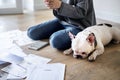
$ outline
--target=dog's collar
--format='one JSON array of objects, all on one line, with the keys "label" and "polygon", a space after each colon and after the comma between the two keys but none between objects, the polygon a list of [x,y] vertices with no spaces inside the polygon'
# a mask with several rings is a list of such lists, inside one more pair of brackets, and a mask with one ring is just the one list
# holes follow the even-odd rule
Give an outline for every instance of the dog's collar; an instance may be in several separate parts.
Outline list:
[{"label": "dog's collar", "polygon": [[95,39],[94,46],[94,50],[96,48],[97,44],[97,42],[95,34],[94,35]]}]

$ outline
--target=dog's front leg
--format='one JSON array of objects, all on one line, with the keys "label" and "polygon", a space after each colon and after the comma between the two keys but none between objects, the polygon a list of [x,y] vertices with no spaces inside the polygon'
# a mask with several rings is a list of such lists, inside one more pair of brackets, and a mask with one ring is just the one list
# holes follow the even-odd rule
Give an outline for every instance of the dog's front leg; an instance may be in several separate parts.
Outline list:
[{"label": "dog's front leg", "polygon": [[71,50],[73,49],[71,48],[68,49],[63,52],[65,55],[71,54],[73,51]]},{"label": "dog's front leg", "polygon": [[104,47],[101,43],[101,46],[97,48],[96,49],[88,58],[89,61],[95,61],[96,57],[99,55],[103,54],[104,52]]}]

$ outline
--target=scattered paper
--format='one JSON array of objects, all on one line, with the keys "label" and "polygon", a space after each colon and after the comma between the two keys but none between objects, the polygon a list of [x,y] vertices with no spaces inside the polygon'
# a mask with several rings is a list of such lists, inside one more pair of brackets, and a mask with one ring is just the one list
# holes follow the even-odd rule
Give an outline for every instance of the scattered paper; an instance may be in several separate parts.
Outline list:
[{"label": "scattered paper", "polygon": [[26,80],[24,78],[12,75],[13,74],[8,74],[7,79],[8,80]]},{"label": "scattered paper", "polygon": [[0,56],[0,60],[8,62],[15,64],[17,64],[21,63],[24,59],[24,58],[10,53],[2,53]]},{"label": "scattered paper", "polygon": [[12,40],[8,39],[4,38],[6,39],[3,38],[0,38],[0,46],[1,44],[0,51],[2,51],[4,49],[9,48],[13,45]]},{"label": "scattered paper", "polygon": [[27,31],[21,31],[21,33],[17,34],[16,37],[13,38],[13,41],[20,46],[23,46],[34,42],[36,41],[34,41],[27,36]]},{"label": "scattered paper", "polygon": [[[21,60],[18,56],[11,54],[13,55],[10,54],[8,54],[6,55],[10,57],[6,57],[3,59],[2,57],[2,60],[4,60],[12,63],[12,65],[10,65],[2,69],[4,71],[8,73],[9,73],[7,77],[7,79],[18,79],[16,80],[21,79],[22,79],[26,77],[29,72],[32,72],[29,70],[32,70],[31,66],[33,66],[47,64],[51,59],[38,56],[33,54],[29,54],[28,56],[24,57],[24,58],[21,62]],[[15,64],[18,63],[19,62],[19,64]]]},{"label": "scattered paper", "polygon": [[2,49],[11,47],[12,44],[16,44],[20,46],[22,46],[35,42],[27,36],[27,31],[13,30],[11,31],[5,32],[0,34],[0,45],[2,45]]},{"label": "scattered paper", "polygon": [[0,67],[4,65],[7,66],[11,64],[11,63],[4,61],[0,60]]},{"label": "scattered paper", "polygon": [[7,51],[3,51],[9,53],[22,57],[26,57],[27,55],[27,54],[23,52],[23,51],[18,45],[14,44],[14,45],[7,49],[5,50]]},{"label": "scattered paper", "polygon": [[34,54],[29,54],[28,56],[24,58],[25,61],[31,64],[45,64],[49,62],[50,60],[51,62],[51,59],[39,56],[38,56]]},{"label": "scattered paper", "polygon": [[30,54],[26,57],[24,57],[24,61],[21,63],[19,65],[24,68],[28,70],[29,70],[31,66],[41,65],[46,64],[51,61],[51,59],[39,56],[38,56],[34,54]]},{"label": "scattered paper", "polygon": [[14,31],[10,31],[3,33],[0,34],[0,46],[1,44],[0,53],[1,51],[0,56],[0,60],[5,61],[13,64],[7,65],[9,66],[2,68],[4,69],[0,69],[8,73],[7,79],[14,80],[21,80],[26,77],[28,78],[25,80],[64,80],[65,66],[65,64],[57,63],[51,64],[47,64],[47,63],[52,60],[51,59],[39,56],[32,54],[26,55],[20,47],[21,46],[27,45],[28,44],[36,42],[32,40],[27,36],[27,31],[13,30]]},{"label": "scattered paper", "polygon": [[26,75],[27,71],[23,68],[21,66],[14,64],[12,64],[2,69],[4,71],[8,73],[9,73],[7,77],[7,80],[9,78],[10,79],[17,78],[18,79],[22,79],[26,77]]},{"label": "scattered paper", "polygon": [[41,66],[42,65],[38,65],[32,68],[34,69],[30,70],[32,71],[28,73],[30,74],[28,75],[26,80],[64,80],[65,66],[65,64],[57,63],[53,63],[55,64],[45,64]]}]

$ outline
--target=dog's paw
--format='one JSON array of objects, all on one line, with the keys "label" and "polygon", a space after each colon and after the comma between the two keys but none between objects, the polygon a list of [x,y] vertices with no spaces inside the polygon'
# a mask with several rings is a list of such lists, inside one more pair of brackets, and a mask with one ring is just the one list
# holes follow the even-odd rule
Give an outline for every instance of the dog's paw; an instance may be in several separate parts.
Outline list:
[{"label": "dog's paw", "polygon": [[92,62],[95,61],[96,57],[97,56],[92,55],[88,57],[88,61]]},{"label": "dog's paw", "polygon": [[72,53],[72,49],[68,49],[64,51],[63,54],[67,55]]}]

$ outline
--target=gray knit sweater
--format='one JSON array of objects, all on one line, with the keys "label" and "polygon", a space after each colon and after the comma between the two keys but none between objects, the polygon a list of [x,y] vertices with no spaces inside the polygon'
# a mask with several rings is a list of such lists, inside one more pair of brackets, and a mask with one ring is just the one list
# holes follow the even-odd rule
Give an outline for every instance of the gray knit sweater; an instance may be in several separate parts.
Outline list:
[{"label": "gray knit sweater", "polygon": [[93,0],[64,0],[64,1],[62,0],[62,3],[60,8],[56,10],[53,10],[54,17],[55,15],[59,20],[63,22],[63,21],[69,24],[77,26],[81,28],[82,29],[84,29],[85,28],[96,24],[96,20],[95,15],[93,4]]}]

